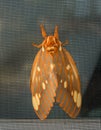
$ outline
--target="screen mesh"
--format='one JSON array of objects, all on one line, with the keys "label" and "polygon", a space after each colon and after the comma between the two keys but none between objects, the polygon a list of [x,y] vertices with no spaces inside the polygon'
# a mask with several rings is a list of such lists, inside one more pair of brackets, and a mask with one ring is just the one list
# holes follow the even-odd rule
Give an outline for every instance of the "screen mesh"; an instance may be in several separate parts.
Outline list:
[{"label": "screen mesh", "polygon": [[[83,101],[82,109],[80,114],[78,118],[84,117],[89,118],[101,117],[101,60],[100,56],[101,50],[101,1],[99,0],[38,0],[0,0],[0,118],[3,119],[24,119],[38,118],[34,112],[31,101],[30,84],[29,86],[30,73],[33,61],[38,51],[37,48],[32,47],[32,42],[39,43],[43,41],[40,30],[40,24],[44,24],[48,34],[53,34],[55,25],[59,25],[59,33],[61,41],[63,42],[67,39],[69,39],[70,43],[66,48],[71,54],[76,62],[80,75],[81,83],[82,87]],[[65,119],[69,117],[55,104],[48,118],[56,119]]]}]

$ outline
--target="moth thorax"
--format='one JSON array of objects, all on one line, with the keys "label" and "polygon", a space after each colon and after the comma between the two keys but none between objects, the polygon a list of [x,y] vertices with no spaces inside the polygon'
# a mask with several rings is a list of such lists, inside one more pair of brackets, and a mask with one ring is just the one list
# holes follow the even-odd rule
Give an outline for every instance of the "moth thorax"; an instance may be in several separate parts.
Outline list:
[{"label": "moth thorax", "polygon": [[46,42],[45,47],[48,52],[53,53],[54,53],[58,50],[59,44],[58,40],[53,36],[48,36],[46,40]]}]

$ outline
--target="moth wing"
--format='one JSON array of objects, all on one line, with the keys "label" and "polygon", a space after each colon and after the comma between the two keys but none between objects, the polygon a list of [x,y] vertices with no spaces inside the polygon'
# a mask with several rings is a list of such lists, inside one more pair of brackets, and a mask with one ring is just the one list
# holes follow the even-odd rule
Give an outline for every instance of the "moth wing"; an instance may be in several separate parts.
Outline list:
[{"label": "moth wing", "polygon": [[32,66],[30,81],[30,87],[32,95],[32,103],[35,111],[38,116],[41,120],[45,119],[48,115],[52,107],[54,102],[55,102],[56,91],[57,85],[57,79],[53,71],[53,60],[51,55],[49,54],[44,50],[44,52],[41,50],[43,49],[41,49],[36,56],[36,57]]},{"label": "moth wing", "polygon": [[73,59],[69,53],[70,52],[68,52],[63,48],[62,47],[62,51],[58,51],[57,55],[54,57],[54,61],[56,65],[57,66],[55,71],[56,71],[58,79],[58,88],[56,94],[57,94],[56,97],[56,102],[58,102],[60,107],[72,118],[75,118],[79,113],[81,106],[82,99],[81,95],[80,82],[78,71],[76,67],[76,65]]}]

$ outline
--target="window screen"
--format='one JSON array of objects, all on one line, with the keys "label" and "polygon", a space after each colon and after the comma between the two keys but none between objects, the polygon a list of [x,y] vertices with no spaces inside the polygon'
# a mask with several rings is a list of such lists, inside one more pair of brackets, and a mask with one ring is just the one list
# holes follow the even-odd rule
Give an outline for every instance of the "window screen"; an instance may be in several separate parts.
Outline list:
[{"label": "window screen", "polygon": [[[78,70],[80,75],[82,92],[83,98],[83,102],[81,112],[78,118],[82,119],[83,117],[90,118],[101,118],[101,59],[100,55],[101,51],[101,0],[8,0],[0,0],[0,119],[38,119],[33,109],[31,100],[30,85],[29,83],[30,79],[30,73],[33,61],[39,49],[32,46],[33,42],[40,44],[43,40],[40,30],[40,24],[44,24],[48,34],[53,34],[55,25],[58,25],[59,29],[59,33],[60,39],[63,43],[67,38],[71,43],[65,47],[70,52],[74,59],[77,65]],[[55,104],[51,111],[48,117],[50,119],[67,119],[68,115],[64,113],[62,109]]]}]

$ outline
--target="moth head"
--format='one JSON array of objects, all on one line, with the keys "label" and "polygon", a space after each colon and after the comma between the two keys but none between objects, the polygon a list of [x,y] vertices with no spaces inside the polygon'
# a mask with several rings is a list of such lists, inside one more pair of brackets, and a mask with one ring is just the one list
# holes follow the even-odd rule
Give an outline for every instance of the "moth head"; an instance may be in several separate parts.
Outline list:
[{"label": "moth head", "polygon": [[39,26],[41,27],[41,32],[44,39],[42,43],[38,45],[33,43],[32,45],[38,48],[43,47],[49,52],[51,51],[53,53],[57,51],[60,46],[61,48],[61,44],[63,46],[67,44],[68,44],[68,40],[67,39],[65,43],[62,43],[59,39],[58,26],[55,27],[54,33],[55,34],[51,35],[48,36],[43,25]]},{"label": "moth head", "polygon": [[47,34],[42,24],[41,27],[42,35],[44,39],[43,43],[42,43],[45,48],[48,52],[56,52],[60,45],[59,37],[58,30],[58,26],[55,27],[54,35],[51,35],[47,36]]}]

